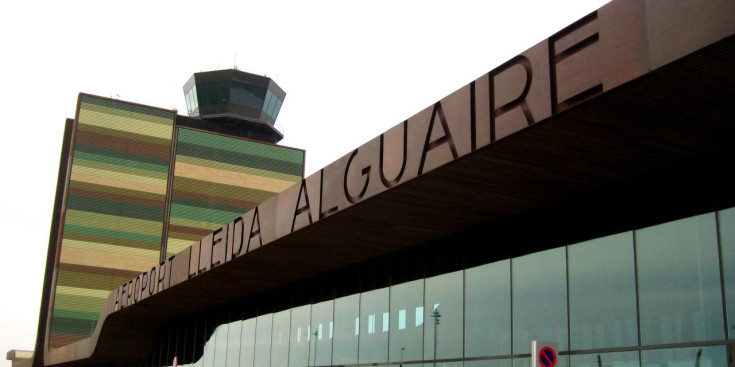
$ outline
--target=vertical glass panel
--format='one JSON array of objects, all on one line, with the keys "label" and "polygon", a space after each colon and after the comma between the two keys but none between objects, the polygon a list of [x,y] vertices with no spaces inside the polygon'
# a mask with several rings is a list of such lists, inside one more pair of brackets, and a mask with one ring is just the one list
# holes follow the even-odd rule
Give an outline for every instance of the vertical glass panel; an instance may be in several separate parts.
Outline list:
[{"label": "vertical glass panel", "polygon": [[572,350],[608,348],[638,345],[637,336],[636,296],[635,291],[635,268],[633,238],[632,232],[626,232],[573,245],[568,247],[568,256],[571,344]]},{"label": "vertical glass panel", "polygon": [[334,315],[333,365],[337,365],[356,364],[358,355],[358,332],[356,332],[356,324],[359,331],[359,306],[360,298],[359,294],[349,296],[335,299]]},{"label": "vertical glass panel", "polygon": [[726,346],[712,346],[710,347],[674,348],[668,349],[646,350],[641,351],[641,365],[644,367],[728,367]]},{"label": "vertical glass panel", "polygon": [[270,367],[271,347],[271,341],[273,321],[273,314],[265,314],[267,315],[258,316],[256,320],[255,354],[254,359],[254,366],[261,367]]},{"label": "vertical glass panel", "polygon": [[635,232],[638,265],[639,301],[641,324],[641,345],[647,345],[724,339],[724,328],[715,220],[715,215],[712,213],[663,224],[639,230]]},{"label": "vertical glass panel", "polygon": [[228,325],[226,361],[226,366],[231,367],[235,367],[239,366],[240,351],[241,341],[242,321],[238,320],[233,322]]},{"label": "vertical glass panel", "polygon": [[463,345],[463,271],[450,273],[425,279],[424,328],[424,359],[430,360],[462,357]]},{"label": "vertical glass panel", "polygon": [[727,309],[727,318],[728,322],[727,329],[730,330],[729,339],[735,339],[735,208],[731,208],[726,210],[719,212],[719,227],[721,243],[722,260],[724,275],[725,289]]},{"label": "vertical glass panel", "polygon": [[311,305],[306,305],[291,309],[291,316],[290,342],[289,353],[289,359],[288,364],[292,367],[300,367],[314,365],[309,363],[309,357],[310,345],[314,336],[310,326]]},{"label": "vertical glass panel", "polygon": [[228,324],[218,326],[215,332],[216,336],[216,340],[214,356],[214,367],[226,367],[226,359],[228,340]]},{"label": "vertical glass panel", "polygon": [[312,338],[310,346],[310,358],[312,366],[324,366],[331,365],[332,345],[333,336],[332,333],[334,302],[331,300],[312,305],[311,310],[311,330]]},{"label": "vertical glass panel", "polygon": [[205,344],[202,359],[202,367],[213,367],[214,365],[215,346],[216,340],[216,332],[210,335]]},{"label": "vertical glass panel", "polygon": [[360,364],[367,363],[387,362],[388,342],[389,331],[383,331],[382,325],[383,321],[384,313],[388,312],[389,302],[389,292],[388,287],[360,294],[360,320],[366,320],[360,326],[359,351],[359,360]]},{"label": "vertical glass panel", "polygon": [[273,317],[273,327],[271,343],[271,356],[270,367],[284,367],[288,366],[289,348],[290,316],[290,309],[275,313]]},{"label": "vertical glass panel", "polygon": [[[243,321],[241,335],[240,346],[239,367],[254,367],[255,352],[256,318],[252,318]],[[270,335],[268,335],[268,340],[270,340]]]},{"label": "vertical glass panel", "polygon": [[630,352],[602,353],[594,354],[572,355],[570,360],[571,364],[571,367],[640,367],[640,363],[637,351],[632,351]]},{"label": "vertical glass panel", "polygon": [[557,343],[560,351],[568,350],[567,339],[567,303],[566,280],[566,265],[565,248],[556,248],[516,258],[511,260],[512,274],[513,314],[513,354],[531,353],[531,340],[543,342]]},{"label": "vertical glass panel", "polygon": [[[414,323],[416,308],[423,304],[424,281],[423,279],[397,285],[390,287],[390,312],[391,316],[390,333],[390,362],[399,362],[415,360],[421,360],[423,355],[422,347],[423,345],[423,324],[417,325]],[[418,315],[423,319],[423,314]]]},{"label": "vertical glass panel", "polygon": [[469,269],[465,273],[465,357],[504,355],[511,355],[511,312],[510,289],[510,261],[506,260]]}]

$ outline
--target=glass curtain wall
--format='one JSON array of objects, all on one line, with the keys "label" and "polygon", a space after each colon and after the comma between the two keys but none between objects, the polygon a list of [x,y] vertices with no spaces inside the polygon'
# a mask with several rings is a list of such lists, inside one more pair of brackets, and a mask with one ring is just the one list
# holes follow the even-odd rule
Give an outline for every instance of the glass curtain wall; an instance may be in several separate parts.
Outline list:
[{"label": "glass curtain wall", "polygon": [[[479,266],[241,320],[220,322],[214,329],[206,326],[206,342],[200,343],[200,358],[186,366],[292,367],[366,365],[466,367],[529,367],[532,341],[555,343],[560,353],[556,367],[647,367],[662,366],[727,367],[727,345],[733,337],[727,325],[733,325],[735,287],[735,209],[728,209],[604,237]],[[198,327],[180,327],[167,333],[158,344],[159,355],[187,356],[191,353],[182,341],[191,339],[180,334],[202,329]],[[142,365],[157,365],[152,360]]]}]

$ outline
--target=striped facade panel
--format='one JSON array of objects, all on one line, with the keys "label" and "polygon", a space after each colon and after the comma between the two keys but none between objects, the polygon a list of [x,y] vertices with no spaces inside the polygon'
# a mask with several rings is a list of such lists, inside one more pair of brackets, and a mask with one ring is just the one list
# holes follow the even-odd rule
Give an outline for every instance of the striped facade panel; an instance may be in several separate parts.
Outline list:
[{"label": "striped facade panel", "polygon": [[167,257],[180,252],[204,236],[271,197],[300,181],[303,176],[304,152],[300,150],[178,127],[169,228],[167,242]]},{"label": "striped facade panel", "polygon": [[67,194],[51,325],[50,346],[57,347],[88,337],[94,330],[105,300],[111,290],[158,263],[161,250],[173,131],[174,112],[85,95],[81,95],[72,153],[72,163]]}]

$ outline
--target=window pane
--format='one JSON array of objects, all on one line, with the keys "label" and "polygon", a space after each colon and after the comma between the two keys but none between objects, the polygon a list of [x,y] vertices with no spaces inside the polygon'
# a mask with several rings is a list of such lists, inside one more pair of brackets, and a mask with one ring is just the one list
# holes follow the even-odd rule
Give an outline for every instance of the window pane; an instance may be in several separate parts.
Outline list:
[{"label": "window pane", "polygon": [[[243,320],[242,325],[240,350],[239,367],[254,367],[255,347],[256,319],[254,318]],[[268,334],[268,340],[271,338]]]},{"label": "window pane", "polygon": [[572,350],[621,347],[638,345],[636,307],[634,251],[632,232],[627,232],[568,246],[571,344]]},{"label": "window pane", "polygon": [[638,356],[638,352],[633,351],[631,352],[605,353],[597,354],[571,355],[571,367],[640,367],[640,362]]},{"label": "window pane", "polygon": [[486,360],[464,361],[464,367],[512,367],[512,359],[495,359],[493,360]]},{"label": "window pane", "polygon": [[641,321],[641,344],[646,345],[724,339],[724,329],[721,289],[714,214],[707,214],[650,227],[635,232],[638,266],[640,317]]},{"label": "window pane", "polygon": [[[424,358],[430,360],[462,357],[463,339],[463,271],[459,271],[426,279],[425,286],[424,321],[425,325],[424,332]],[[434,346],[436,344],[436,354]]]},{"label": "window pane", "polygon": [[217,327],[215,332],[216,336],[216,340],[214,356],[214,367],[226,367],[226,359],[228,339],[228,325],[224,324]]},{"label": "window pane", "polygon": [[465,356],[470,357],[503,355],[511,355],[511,330],[510,271],[510,261],[506,260],[477,267],[466,270],[465,279]]},{"label": "window pane", "polygon": [[307,305],[293,308],[291,314],[291,326],[288,365],[292,367],[311,366],[309,362],[309,347],[313,340],[313,331],[311,331],[310,322],[311,305]]},{"label": "window pane", "polygon": [[384,314],[388,312],[389,291],[387,287],[373,291],[362,293],[360,297],[360,316],[359,359],[360,364],[366,363],[387,362],[388,340],[388,331],[382,329]]},{"label": "window pane", "polygon": [[531,340],[542,342],[556,343],[561,351],[568,350],[567,339],[567,305],[565,248],[557,248],[513,259],[511,263],[512,268],[513,324],[514,331],[513,354],[531,353]]},{"label": "window pane", "polygon": [[357,363],[358,349],[359,319],[359,294],[353,295],[341,298],[335,300],[334,317],[333,365],[352,364]]},{"label": "window pane", "polygon": [[273,320],[273,314],[265,314],[267,315],[258,316],[256,322],[255,354],[254,362],[254,366],[262,367],[266,367],[270,366],[271,346],[271,340]]},{"label": "window pane", "polygon": [[331,365],[332,344],[333,336],[333,315],[334,301],[325,301],[311,306],[311,331],[312,339],[310,349],[310,358],[312,366],[324,366]]},{"label": "window pane", "polygon": [[722,346],[714,346],[712,347],[701,347],[648,350],[641,351],[641,361],[643,367],[657,367],[661,366],[676,367],[728,367],[726,347]]},{"label": "window pane", "polygon": [[214,364],[214,355],[216,339],[216,331],[210,335],[205,344],[202,359],[202,367],[212,367]]},{"label": "window pane", "polygon": [[[423,323],[416,326],[414,321],[416,309],[423,305],[423,291],[424,281],[422,279],[390,287],[390,362],[397,362],[416,360],[422,360],[423,330]],[[418,314],[423,319],[423,313]]]},{"label": "window pane", "polygon": [[233,322],[228,325],[227,343],[226,354],[226,366],[231,367],[236,367],[239,365],[240,351],[241,335],[242,321],[238,320]]},{"label": "window pane", "polygon": [[290,310],[284,310],[274,314],[273,319],[273,325],[271,343],[271,356],[270,367],[284,367],[288,366],[289,337],[290,325]]},{"label": "window pane", "polygon": [[729,339],[735,339],[735,208],[730,209],[719,212],[719,225],[722,253],[722,260],[724,271],[725,289],[727,309],[727,316],[728,324],[727,328],[731,331],[729,335]]}]

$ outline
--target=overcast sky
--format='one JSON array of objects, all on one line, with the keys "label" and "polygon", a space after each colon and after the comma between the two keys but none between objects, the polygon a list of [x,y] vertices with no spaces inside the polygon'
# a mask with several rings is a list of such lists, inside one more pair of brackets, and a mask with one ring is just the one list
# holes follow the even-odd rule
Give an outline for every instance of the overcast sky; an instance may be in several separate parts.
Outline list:
[{"label": "overcast sky", "polygon": [[[0,137],[1,176],[0,187],[0,350],[2,357],[9,349],[34,349],[64,120],[73,117],[80,92],[186,112],[182,86],[194,72],[233,68],[273,78],[287,93],[277,124],[286,137],[279,144],[306,150],[306,177],[316,171],[583,16],[603,5],[608,0],[420,1],[198,1],[3,1],[0,7],[0,100],[4,115]],[[0,366],[11,366],[3,357]]]}]

